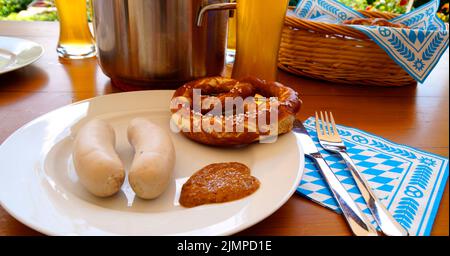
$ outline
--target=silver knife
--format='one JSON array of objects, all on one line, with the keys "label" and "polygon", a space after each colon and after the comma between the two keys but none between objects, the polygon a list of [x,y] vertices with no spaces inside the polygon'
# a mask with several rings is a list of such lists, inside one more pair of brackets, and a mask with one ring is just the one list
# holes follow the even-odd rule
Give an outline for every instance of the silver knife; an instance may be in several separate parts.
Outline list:
[{"label": "silver knife", "polygon": [[301,121],[295,119],[293,131],[296,137],[297,142],[302,148],[305,155],[313,160],[319,168],[320,172],[327,183],[334,197],[338,203],[353,233],[358,236],[379,236],[376,230],[356,203],[330,168],[319,151],[309,134],[303,125]]}]

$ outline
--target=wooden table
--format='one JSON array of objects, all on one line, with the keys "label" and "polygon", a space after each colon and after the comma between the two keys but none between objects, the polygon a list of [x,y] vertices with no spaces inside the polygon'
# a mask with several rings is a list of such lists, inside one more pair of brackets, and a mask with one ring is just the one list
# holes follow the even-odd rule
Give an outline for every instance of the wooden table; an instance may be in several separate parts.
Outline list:
[{"label": "wooden table", "polygon": [[[449,64],[447,52],[429,79],[422,85],[393,88],[367,87],[335,84],[300,78],[281,72],[280,81],[298,90],[304,103],[300,117],[306,118],[312,115],[315,110],[331,110],[342,124],[359,128],[399,143],[406,144],[447,157],[449,153]],[[109,79],[103,74],[95,59],[79,61],[59,61],[55,52],[58,35],[58,23],[46,22],[0,22],[0,35],[19,37],[32,40],[43,45],[46,51],[44,56],[33,65],[0,76],[0,143],[21,126],[39,116],[64,105],[100,95],[118,92],[111,84]],[[350,231],[341,216],[295,194],[282,208],[265,220],[239,234],[246,235],[351,235]],[[36,235],[39,233],[21,224],[0,207],[0,235]],[[448,181],[431,235],[449,235],[449,190]]]}]

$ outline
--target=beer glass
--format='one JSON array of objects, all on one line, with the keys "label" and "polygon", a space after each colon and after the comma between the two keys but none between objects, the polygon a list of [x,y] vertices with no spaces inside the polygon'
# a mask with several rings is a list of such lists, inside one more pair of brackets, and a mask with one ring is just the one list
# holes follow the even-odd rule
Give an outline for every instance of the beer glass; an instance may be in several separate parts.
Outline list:
[{"label": "beer glass", "polygon": [[228,22],[228,31],[227,44],[227,48],[231,50],[235,50],[236,48],[236,33],[237,27],[236,20],[237,20],[235,11],[232,11],[233,13],[231,17],[229,17]]},{"label": "beer glass", "polygon": [[237,79],[249,76],[254,76],[269,81],[276,81],[277,77],[277,62],[282,30],[289,0],[237,0],[237,40],[236,57],[232,73],[232,77]]},{"label": "beer glass", "polygon": [[233,64],[235,60],[236,46],[236,33],[237,27],[236,20],[237,20],[235,11],[230,11],[231,16],[229,17],[228,22],[228,28],[227,43],[226,60],[226,64]]},{"label": "beer glass", "polygon": [[55,0],[60,24],[60,31],[59,42],[57,48],[58,55],[63,58],[76,59],[88,58],[96,55],[96,49],[94,41],[88,25],[87,8],[87,4],[86,0]]}]

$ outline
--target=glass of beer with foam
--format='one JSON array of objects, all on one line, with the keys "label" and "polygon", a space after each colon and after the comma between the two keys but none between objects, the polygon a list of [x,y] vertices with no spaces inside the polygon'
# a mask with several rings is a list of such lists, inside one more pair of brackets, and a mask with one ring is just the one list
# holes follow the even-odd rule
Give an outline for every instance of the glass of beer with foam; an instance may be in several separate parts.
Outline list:
[{"label": "glass of beer with foam", "polygon": [[55,0],[60,24],[60,29],[59,42],[57,48],[57,52],[59,57],[71,59],[80,59],[92,57],[96,55],[96,49],[94,41],[88,25],[87,6],[86,0]]},{"label": "glass of beer with foam", "polygon": [[237,79],[249,76],[252,76],[269,81],[277,81],[277,62],[282,30],[289,0],[237,0],[237,38],[235,63],[233,68],[232,77]]}]

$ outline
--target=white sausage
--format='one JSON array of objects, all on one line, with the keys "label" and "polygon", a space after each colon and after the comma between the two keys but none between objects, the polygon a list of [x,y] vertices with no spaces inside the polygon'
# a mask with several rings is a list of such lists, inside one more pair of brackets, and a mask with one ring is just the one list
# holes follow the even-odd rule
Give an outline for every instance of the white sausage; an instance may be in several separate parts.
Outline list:
[{"label": "white sausage", "polygon": [[115,150],[115,133],[112,127],[104,121],[98,120],[92,120],[82,127],[79,131],[75,139],[74,145],[73,158],[74,165],[81,184],[90,192],[95,195],[101,197],[107,197],[113,195],[119,191],[124,181],[125,175],[125,171],[122,163]]},{"label": "white sausage", "polygon": [[128,139],[135,149],[135,154],[128,176],[129,182],[136,195],[143,199],[152,199],[157,197],[163,193],[168,186],[172,175],[175,162],[175,152],[173,144],[169,135],[165,130],[147,120],[140,118],[133,119],[128,128]]}]

